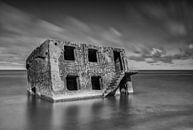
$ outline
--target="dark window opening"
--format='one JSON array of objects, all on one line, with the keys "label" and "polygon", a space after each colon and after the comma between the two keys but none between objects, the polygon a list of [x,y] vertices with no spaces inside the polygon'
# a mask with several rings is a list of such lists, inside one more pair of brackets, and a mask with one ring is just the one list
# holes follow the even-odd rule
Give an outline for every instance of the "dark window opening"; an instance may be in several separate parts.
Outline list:
[{"label": "dark window opening", "polygon": [[28,64],[26,64],[26,69],[29,69],[30,67],[30,65]]},{"label": "dark window opening", "polygon": [[35,95],[36,91],[36,88],[34,87],[30,89],[32,90],[32,91]]},{"label": "dark window opening", "polygon": [[99,76],[93,76],[91,77],[92,89],[95,90],[101,90],[101,77]]},{"label": "dark window opening", "polygon": [[120,52],[116,51],[113,51],[114,55],[114,60],[116,69],[119,70],[117,69],[123,70],[122,63],[121,59]]},{"label": "dark window opening", "polygon": [[75,47],[69,46],[64,46],[64,59],[67,60],[75,60],[74,51]]},{"label": "dark window opening", "polygon": [[97,50],[95,49],[88,49],[88,58],[89,62],[97,62]]},{"label": "dark window opening", "polygon": [[70,90],[78,90],[77,81],[78,76],[67,76],[66,79],[67,85],[67,89]]}]

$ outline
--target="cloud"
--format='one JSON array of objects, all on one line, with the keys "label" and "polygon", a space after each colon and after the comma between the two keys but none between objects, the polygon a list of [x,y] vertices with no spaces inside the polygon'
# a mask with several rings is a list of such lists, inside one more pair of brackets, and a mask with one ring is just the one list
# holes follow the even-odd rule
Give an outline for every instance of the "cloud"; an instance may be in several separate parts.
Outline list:
[{"label": "cloud", "polygon": [[65,36],[61,34],[64,32],[64,29],[58,26],[38,18],[32,15],[23,12],[13,7],[3,3],[1,3],[0,8],[0,29],[1,33],[0,38],[0,65],[3,66],[9,66],[13,65],[17,67],[21,67],[20,64],[25,64],[25,60],[26,58],[32,50],[33,49],[39,45],[44,39],[49,37],[52,36],[56,38]]},{"label": "cloud", "polygon": [[112,43],[119,43],[120,45],[121,41],[117,36],[118,35],[114,33],[114,30],[113,32],[110,28],[110,30],[106,30],[101,32],[100,35],[101,40],[103,40],[103,42]]},{"label": "cloud", "polygon": [[[78,16],[63,14],[65,12],[57,12],[59,13],[55,18],[55,15],[50,19],[34,13],[28,13],[23,10],[1,2],[0,5],[0,60],[0,65],[18,64],[25,64],[25,60],[31,51],[46,39],[51,38],[61,40],[66,40],[81,43],[98,44],[108,46],[125,48],[131,61],[147,64],[155,66],[159,64],[160,66],[169,64],[174,65],[176,60],[181,60],[182,62],[185,60],[192,59],[193,56],[192,51],[193,46],[191,43],[187,45],[186,41],[192,41],[193,25],[193,15],[190,13],[193,11],[188,4],[179,5],[176,3],[169,4],[169,3],[164,4],[161,2],[142,2],[138,3],[134,2],[129,3],[125,8],[128,11],[123,15],[128,18],[117,17],[115,16],[122,14],[110,15],[106,18],[102,20],[104,23],[98,21],[98,23],[86,18],[87,15],[76,15]],[[180,51],[175,52],[172,50],[176,50],[181,47]],[[41,11],[41,9],[35,7],[34,9]],[[179,11],[179,6],[180,8],[183,11]],[[100,20],[100,17],[95,18]],[[110,20],[114,19],[114,21]]]},{"label": "cloud", "polygon": [[[143,1],[139,1],[141,2],[129,2],[127,7],[128,13],[128,19],[131,19],[132,23],[131,29],[135,27],[137,29],[135,26],[138,26],[140,31],[139,30],[138,36],[141,37],[139,33],[143,33],[146,38],[143,39],[146,39],[153,40],[155,46],[155,43],[158,47],[160,43],[161,44],[166,47],[171,45],[172,43],[174,46],[179,44],[183,45],[186,43],[178,41],[185,41],[188,39],[192,39],[191,35],[189,35],[193,33],[193,15],[189,12],[193,12],[192,4],[191,4],[186,1],[177,1],[179,2],[171,1],[160,2],[154,1],[147,1],[149,2]],[[146,42],[145,44],[150,45],[151,43]]]},{"label": "cloud", "polygon": [[156,48],[152,48],[152,49],[150,53],[152,56],[159,57],[163,57],[163,50],[161,50]]},{"label": "cloud", "polygon": [[193,49],[193,44],[190,44],[188,45],[189,49]]},{"label": "cloud", "polygon": [[[135,56],[130,56],[129,59],[131,60],[140,61],[144,61],[148,63],[156,63],[162,61],[160,62],[167,63],[172,63],[172,57],[168,56],[166,56],[166,51],[161,49],[156,48],[152,48],[152,49],[148,51],[148,49],[143,49],[141,53],[141,55]],[[138,51],[137,53],[139,53]]]},{"label": "cloud", "polygon": [[175,36],[183,36],[187,34],[187,31],[185,25],[184,25],[181,23],[174,22],[170,22],[169,24],[168,22],[168,28],[170,33]]},{"label": "cloud", "polygon": [[145,58],[144,60],[149,63],[153,63],[154,61],[154,59],[150,58]]},{"label": "cloud", "polygon": [[[147,2],[139,1],[141,2],[129,2],[127,6],[127,10],[129,22],[133,22],[132,23],[131,29],[135,28],[133,34],[138,31],[137,37],[136,41],[138,41],[135,46],[135,47],[129,57],[130,60],[138,62],[142,62],[153,65],[158,64],[158,62],[160,66],[168,65],[167,64],[171,65],[175,68],[176,60],[182,61],[182,65],[184,60],[192,59],[193,55],[192,45],[190,43],[187,48],[187,42],[192,40],[193,27],[191,23],[193,23],[193,15],[189,12],[193,12],[192,5],[185,2],[176,2],[172,1],[166,2],[155,2],[151,1]],[[133,38],[136,38],[134,35]],[[181,48],[179,52],[179,48]]]},{"label": "cloud", "polygon": [[180,54],[178,54],[174,55],[174,58],[177,59],[183,59],[181,60],[188,59],[193,59],[193,47],[192,49],[190,45],[186,46],[188,47],[181,49],[183,48],[180,48],[181,52],[180,50]]},{"label": "cloud", "polygon": [[67,16],[61,21],[57,24],[55,24],[30,14],[4,3],[1,3],[0,8],[0,32],[1,30],[0,39],[0,65],[12,65],[20,67],[20,64],[25,64],[25,60],[31,51],[46,39],[51,38],[61,40],[66,40],[81,43],[79,42],[84,42],[92,44],[98,43],[101,44],[106,43],[106,45],[112,44],[112,46],[119,45],[122,41],[120,37],[122,36],[121,32],[120,32],[112,26],[107,29],[101,27],[94,24],[91,28],[89,25],[78,19],[70,16]]},{"label": "cloud", "polygon": [[179,52],[174,54],[170,55],[172,54],[167,54],[165,50],[160,49],[156,48],[151,48],[153,49],[148,52],[144,49],[146,51],[142,51],[141,54],[138,52],[136,53],[139,55],[133,56],[133,55],[129,57],[130,60],[146,62],[147,63],[158,63],[162,62],[163,63],[174,64],[175,67],[175,62],[173,62],[177,60],[180,61],[185,64],[184,60],[185,61],[188,60],[192,60],[193,62],[193,47],[192,49],[191,44],[188,45],[182,49],[181,47]]},{"label": "cloud", "polygon": [[110,31],[118,37],[121,37],[122,36],[121,32],[120,32],[116,29],[112,27],[110,27]]},{"label": "cloud", "polygon": [[71,29],[76,31],[76,30],[87,33],[92,33],[92,31],[89,26],[80,20],[77,19],[73,17],[68,16],[68,17],[65,18],[65,19],[66,26],[64,25],[65,28],[70,27],[67,29]]}]

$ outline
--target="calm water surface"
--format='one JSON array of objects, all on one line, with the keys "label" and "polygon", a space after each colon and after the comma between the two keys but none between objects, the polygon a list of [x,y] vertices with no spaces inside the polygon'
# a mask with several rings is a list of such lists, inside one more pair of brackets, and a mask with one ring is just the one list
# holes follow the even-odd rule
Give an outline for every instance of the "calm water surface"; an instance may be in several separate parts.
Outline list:
[{"label": "calm water surface", "polygon": [[133,77],[133,82],[135,93],[129,96],[120,96],[102,99],[93,99],[77,101],[56,103],[54,104],[47,102],[26,94],[26,76],[25,71],[0,71],[0,129],[3,130],[54,130],[102,130],[100,129],[123,130],[193,130],[193,73],[190,71],[177,71],[165,72],[161,71],[157,72],[153,71],[145,72],[143,71],[139,74]]}]

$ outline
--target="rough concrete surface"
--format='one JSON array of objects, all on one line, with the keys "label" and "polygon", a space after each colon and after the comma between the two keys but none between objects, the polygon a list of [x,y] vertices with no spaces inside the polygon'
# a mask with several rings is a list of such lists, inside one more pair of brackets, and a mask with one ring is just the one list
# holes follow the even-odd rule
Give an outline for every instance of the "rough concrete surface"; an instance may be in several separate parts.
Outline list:
[{"label": "rough concrete surface", "polygon": [[[119,87],[120,89],[120,83],[125,75],[125,74],[130,72],[127,59],[125,55],[124,49],[98,46],[86,44],[78,44],[70,42],[66,42],[55,40],[47,40],[34,50],[29,56],[26,61],[27,76],[28,82],[28,86],[27,90],[31,93],[52,101],[60,101],[78,99],[107,96],[112,95],[116,95]],[[132,80],[124,80],[122,85],[125,86],[127,81],[130,82]],[[97,89],[92,86],[98,87]],[[129,86],[131,87],[131,83]]]}]

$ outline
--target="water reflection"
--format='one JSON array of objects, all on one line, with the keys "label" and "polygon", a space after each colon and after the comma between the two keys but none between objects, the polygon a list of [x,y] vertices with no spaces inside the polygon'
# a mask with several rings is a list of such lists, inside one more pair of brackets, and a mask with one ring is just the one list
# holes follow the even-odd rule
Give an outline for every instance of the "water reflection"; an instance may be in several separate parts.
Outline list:
[{"label": "water reflection", "polygon": [[120,96],[105,98],[106,99],[100,98],[88,100],[73,101],[57,103],[53,104],[30,95],[26,96],[26,79],[18,76],[4,77],[0,78],[0,129],[7,130],[27,130],[42,129],[51,130],[55,129],[60,130],[68,129],[73,130],[73,129],[84,130],[90,129],[94,130],[107,129],[127,129],[132,130],[157,129],[161,130],[170,129],[192,129],[193,109],[193,89],[192,85],[193,83],[192,76],[178,76],[174,75],[173,77],[167,75],[159,77],[160,76],[149,76],[139,76],[134,78],[133,80],[135,88],[135,94],[127,96]]},{"label": "water reflection", "polygon": [[[124,115],[130,114],[129,113],[130,109],[132,100],[131,96],[127,96],[113,97],[102,99],[103,98],[85,100],[66,102],[57,103],[53,104],[40,99],[34,96],[30,95],[28,95],[26,107],[26,128],[30,130],[39,129],[39,128],[44,129],[50,130],[53,129],[85,129],[87,128],[95,130],[96,129],[101,129],[113,127],[115,125],[120,125],[124,122],[125,122],[130,118],[129,116],[122,116]],[[120,118],[121,116],[125,117],[124,118]],[[101,125],[98,124],[100,123]]]},{"label": "water reflection", "polygon": [[29,95],[28,93],[27,97],[26,108],[26,129],[31,130],[42,128],[49,130],[51,130],[52,114],[52,104],[43,100],[40,99],[33,95]]}]

